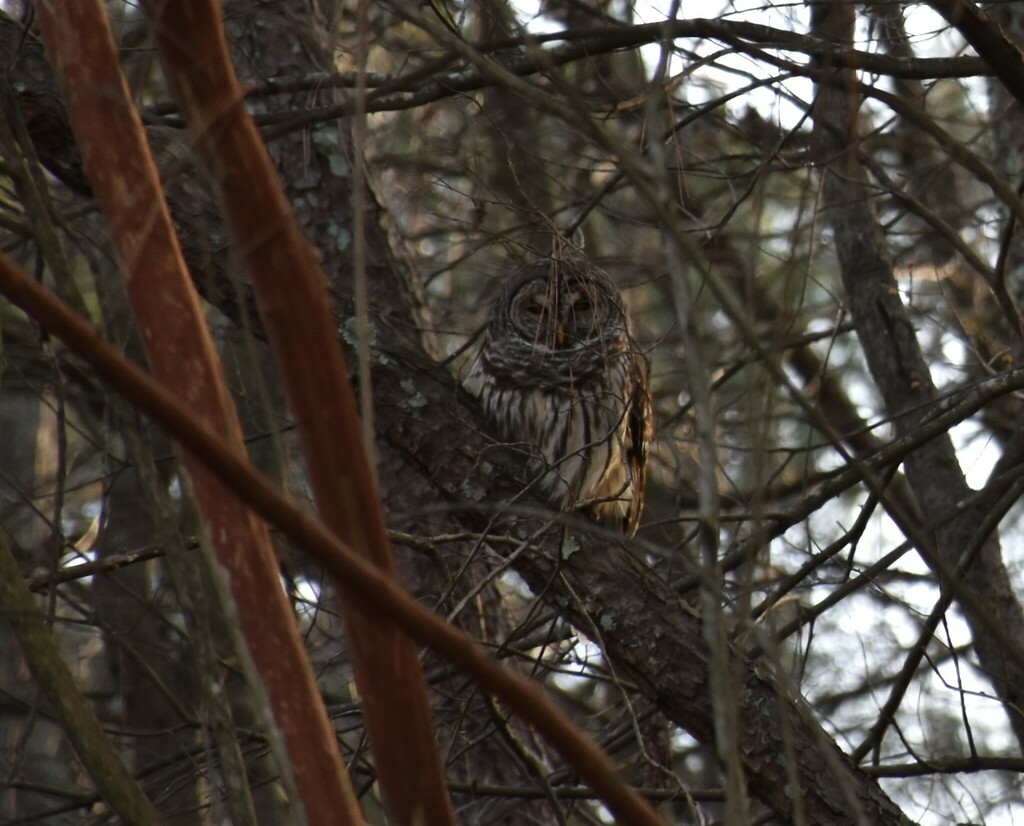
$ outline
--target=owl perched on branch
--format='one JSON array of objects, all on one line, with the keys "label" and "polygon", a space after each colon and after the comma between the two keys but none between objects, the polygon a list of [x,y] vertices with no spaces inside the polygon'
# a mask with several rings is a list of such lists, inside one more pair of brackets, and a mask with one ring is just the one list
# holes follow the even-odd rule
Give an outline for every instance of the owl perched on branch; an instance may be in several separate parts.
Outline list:
[{"label": "owl perched on branch", "polygon": [[497,298],[487,322],[485,340],[464,382],[468,391],[479,399],[503,441],[524,445],[532,455],[531,466],[543,494],[561,511],[582,510],[601,523],[619,526],[629,537],[635,532],[643,504],[647,455],[653,427],[646,361],[629,335],[624,304],[616,287],[605,274],[576,254],[542,260],[527,266],[509,280]]}]

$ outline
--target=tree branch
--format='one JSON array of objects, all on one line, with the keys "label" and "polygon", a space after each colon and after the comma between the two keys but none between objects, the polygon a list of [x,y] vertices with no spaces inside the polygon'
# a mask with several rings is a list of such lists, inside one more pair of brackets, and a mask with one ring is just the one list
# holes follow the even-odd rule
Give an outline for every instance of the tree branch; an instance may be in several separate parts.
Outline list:
[{"label": "tree branch", "polygon": [[1018,46],[1009,39],[995,20],[969,0],[929,0],[929,4],[962,34],[986,64],[991,72],[1000,80],[1020,104],[1024,106],[1024,56]]}]

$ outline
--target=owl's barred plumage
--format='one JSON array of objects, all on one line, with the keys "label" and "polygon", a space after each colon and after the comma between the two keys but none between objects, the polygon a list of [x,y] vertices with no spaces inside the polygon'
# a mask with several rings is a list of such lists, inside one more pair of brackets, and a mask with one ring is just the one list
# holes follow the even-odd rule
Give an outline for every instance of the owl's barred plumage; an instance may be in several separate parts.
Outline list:
[{"label": "owl's barred plumage", "polygon": [[642,510],[648,448],[653,425],[647,386],[647,366],[629,334],[625,310],[619,291],[605,274],[576,255],[532,263],[508,281],[496,300],[486,327],[485,340],[464,384],[479,399],[503,441],[527,445],[533,457],[531,464],[543,493],[559,510],[584,510],[602,523],[617,522],[628,536],[634,533]]}]

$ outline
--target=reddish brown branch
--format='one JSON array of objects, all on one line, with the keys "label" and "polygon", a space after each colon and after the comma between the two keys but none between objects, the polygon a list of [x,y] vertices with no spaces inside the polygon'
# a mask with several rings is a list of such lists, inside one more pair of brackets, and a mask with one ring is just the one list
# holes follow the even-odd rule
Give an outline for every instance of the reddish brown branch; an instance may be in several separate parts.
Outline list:
[{"label": "reddish brown branch", "polygon": [[[217,6],[211,2],[180,3],[152,0],[144,4],[152,19],[166,78],[183,112],[191,136],[220,189],[224,211],[247,264],[262,317],[295,418],[318,511],[325,523],[360,555],[391,576],[395,570],[374,480],[362,439],[355,401],[336,335],[323,275],[291,212],[260,137],[243,103],[244,95],[235,75]],[[415,646],[388,624],[369,617],[345,599],[340,606],[379,781],[397,822],[445,825],[454,822],[442,764],[438,754],[426,689]]]},{"label": "reddish brown branch", "polygon": [[[85,168],[120,259],[146,351],[155,376],[240,457],[246,456],[241,427],[221,376],[219,362],[177,242],[139,116],[132,103],[103,6],[99,0],[44,2],[39,5],[40,22],[50,63],[61,78]],[[256,518],[193,453],[183,456],[211,541],[228,579],[245,639],[267,689],[271,709],[284,738],[291,770],[311,823],[362,823],[362,819],[288,601],[279,583],[275,556],[265,524]]]}]

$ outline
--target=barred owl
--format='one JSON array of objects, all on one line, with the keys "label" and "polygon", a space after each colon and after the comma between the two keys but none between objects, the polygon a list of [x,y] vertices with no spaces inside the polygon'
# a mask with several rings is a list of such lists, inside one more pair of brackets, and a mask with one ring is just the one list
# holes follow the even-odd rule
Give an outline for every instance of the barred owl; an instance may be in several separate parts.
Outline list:
[{"label": "barred owl", "polygon": [[503,441],[524,444],[532,456],[531,466],[543,494],[561,511],[582,510],[601,523],[618,525],[628,536],[634,534],[643,505],[647,455],[652,429],[646,361],[637,350],[628,330],[624,305],[617,289],[608,277],[580,257],[546,259],[527,266],[504,286],[489,315],[484,343],[464,382],[468,391],[479,399]]}]

